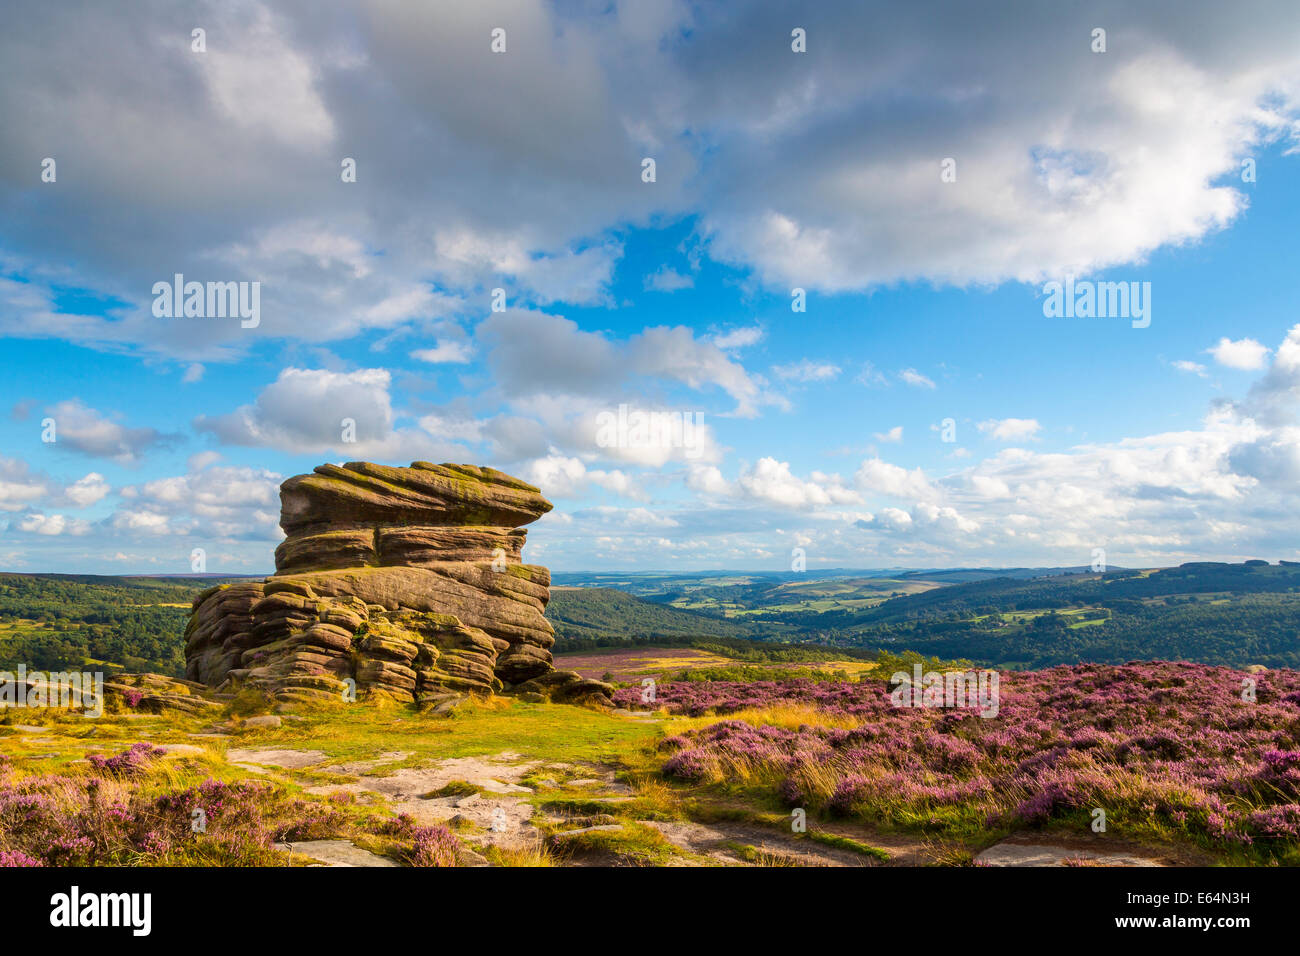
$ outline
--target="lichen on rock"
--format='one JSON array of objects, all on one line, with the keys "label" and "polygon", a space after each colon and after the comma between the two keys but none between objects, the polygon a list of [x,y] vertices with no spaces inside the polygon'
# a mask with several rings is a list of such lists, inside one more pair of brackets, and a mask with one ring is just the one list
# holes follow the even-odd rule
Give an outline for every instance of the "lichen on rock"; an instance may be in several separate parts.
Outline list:
[{"label": "lichen on rock", "polygon": [[609,686],[554,669],[549,649],[555,637],[544,615],[551,577],[545,567],[521,564],[527,525],[552,509],[536,487],[493,469],[467,465],[413,463],[408,469],[355,461],[342,466],[321,465],[311,474],[290,478],[281,485],[281,525],[288,537],[276,550],[276,573],[268,579],[218,586],[197,596],[186,634],[187,678],[224,691],[253,687],[280,701],[327,701],[350,697],[387,699],[444,710],[462,697],[514,691],[566,701],[608,703]]}]

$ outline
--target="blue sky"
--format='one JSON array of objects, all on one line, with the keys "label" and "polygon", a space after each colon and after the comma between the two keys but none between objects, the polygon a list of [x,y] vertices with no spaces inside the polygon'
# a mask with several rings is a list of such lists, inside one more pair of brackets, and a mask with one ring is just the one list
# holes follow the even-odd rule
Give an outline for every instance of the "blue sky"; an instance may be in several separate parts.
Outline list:
[{"label": "blue sky", "polygon": [[[185,572],[199,547],[211,572],[265,572],[278,539],[278,482],[326,461],[461,461],[493,465],[537,483],[557,507],[532,528],[526,557],[559,570],[732,568],[786,570],[798,548],[812,567],[1087,565],[1100,547],[1112,565],[1153,566],[1197,559],[1300,558],[1300,318],[1294,234],[1300,215],[1300,14],[1281,3],[1229,18],[1213,4],[1091,5],[978,18],[956,3],[939,16],[891,7],[887,44],[875,19],[848,3],[793,16],[781,3],[491,4],[321,6],[311,18],[292,4],[143,3],[111,18],[91,4],[16,4],[1,14],[0,167],[0,569],[113,573]],[[260,283],[260,319],[155,316],[153,286],[180,271],[188,280]],[[1044,317],[1044,283],[1066,280],[1150,283],[1150,320]],[[701,431],[608,447],[598,423],[622,407],[703,422]],[[807,53],[790,50],[793,28],[807,30]],[[505,53],[488,48],[494,27],[507,29]],[[345,157],[356,160],[356,182],[339,175]]]}]

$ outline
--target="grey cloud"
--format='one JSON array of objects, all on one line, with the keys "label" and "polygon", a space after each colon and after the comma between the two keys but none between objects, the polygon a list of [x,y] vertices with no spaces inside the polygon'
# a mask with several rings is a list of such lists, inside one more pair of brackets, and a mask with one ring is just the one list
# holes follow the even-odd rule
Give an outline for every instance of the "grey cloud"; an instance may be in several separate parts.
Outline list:
[{"label": "grey cloud", "polygon": [[132,428],[121,424],[74,398],[60,402],[46,409],[47,416],[54,421],[55,447],[68,448],[91,457],[110,459],[123,464],[137,464],[150,450],[171,447],[181,441],[181,436],[163,433],[153,428]]},{"label": "grey cloud", "polygon": [[[993,15],[972,6],[822,4],[795,12],[775,0],[717,5],[645,1],[598,8],[517,0],[464,4],[139,2],[122,8],[19,0],[0,11],[0,55],[11,79],[0,91],[6,149],[0,150],[0,244],[27,288],[0,288],[7,334],[64,337],[105,347],[158,349],[191,360],[234,357],[268,338],[334,339],[477,310],[498,283],[528,304],[603,302],[625,228],[697,214],[707,254],[755,270],[767,284],[853,290],[902,279],[981,284],[1137,260],[1160,245],[1195,239],[1238,216],[1246,194],[1220,180],[1246,154],[1295,129],[1300,79],[1300,7],[1263,1],[1244,11],[1206,2],[1096,3],[1083,8],[1022,2]],[[193,279],[262,281],[264,323],[252,333],[233,322],[153,319],[147,290],[178,271]],[[109,319],[59,312],[51,288],[71,270],[114,305]],[[1091,54],[1088,34],[1097,23],[1110,23],[1109,52]],[[191,53],[188,34],[196,23],[208,30],[208,53]],[[791,53],[788,34],[795,23],[808,31],[808,53]],[[488,30],[507,28],[508,53],[489,53]],[[38,183],[41,159],[59,161],[58,184]],[[938,161],[957,159],[957,183],[940,183]],[[656,158],[658,182],[640,181],[643,156]],[[342,158],[357,160],[358,182],[340,182]]]},{"label": "grey cloud", "polygon": [[283,452],[309,454],[336,452],[351,458],[368,457],[397,462],[460,456],[464,447],[443,440],[420,429],[398,427],[390,393],[390,375],[385,369],[363,369],[350,372],[292,368],[283,369],[276,381],[263,388],[253,403],[219,416],[199,416],[193,424],[196,431],[209,433],[225,444],[255,447],[272,447]]}]

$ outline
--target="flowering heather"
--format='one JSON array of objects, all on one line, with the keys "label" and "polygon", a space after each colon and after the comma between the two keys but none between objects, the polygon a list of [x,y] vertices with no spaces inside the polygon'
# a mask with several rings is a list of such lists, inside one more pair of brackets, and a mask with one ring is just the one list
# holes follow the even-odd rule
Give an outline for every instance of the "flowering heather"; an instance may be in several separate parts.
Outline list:
[{"label": "flowering heather", "polygon": [[412,865],[419,867],[451,867],[457,865],[457,851],[458,841],[445,826],[428,826],[418,828],[415,833],[411,858]]},{"label": "flowering heather", "polygon": [[[813,705],[835,717],[853,716],[857,727],[803,725],[794,730],[728,719],[660,742],[666,775],[699,782],[752,781],[775,786],[786,802],[893,824],[957,832],[992,826],[1014,827],[1064,819],[1086,827],[1093,807],[1105,808],[1111,832],[1192,832],[1227,845],[1276,844],[1277,853],[1294,852],[1300,833],[1300,671],[1280,670],[1254,675],[1200,664],[1156,662],[1121,665],[1079,665],[1003,675],[999,716],[983,719],[973,710],[893,707],[881,682],[829,685],[806,682],[660,684],[657,702],[671,710],[696,715],[786,704]],[[1242,700],[1243,680],[1255,680],[1255,701]]]},{"label": "flowering heather", "polygon": [[[274,842],[335,837],[349,821],[341,811],[329,805],[293,797],[264,781],[223,782],[211,779],[185,789],[148,793],[139,788],[138,776],[115,775],[79,777],[45,774],[0,778],[0,860],[11,860],[7,865],[165,865],[191,861],[212,865],[264,865],[283,861],[273,846]],[[196,809],[201,810],[202,828],[195,830]]]},{"label": "flowering heather", "polygon": [[123,753],[110,758],[94,754],[88,755],[87,759],[94,769],[118,777],[138,775],[143,772],[154,759],[165,755],[165,750],[146,743],[136,743]]},{"label": "flowering heather", "polygon": [[24,853],[17,851],[0,851],[0,867],[33,867],[42,866],[41,861]]},{"label": "flowering heather", "polygon": [[406,838],[412,841],[409,859],[412,866],[421,867],[453,867],[458,865],[459,842],[449,829],[443,825],[419,826],[413,817],[403,813],[383,824],[380,829],[380,833]]}]

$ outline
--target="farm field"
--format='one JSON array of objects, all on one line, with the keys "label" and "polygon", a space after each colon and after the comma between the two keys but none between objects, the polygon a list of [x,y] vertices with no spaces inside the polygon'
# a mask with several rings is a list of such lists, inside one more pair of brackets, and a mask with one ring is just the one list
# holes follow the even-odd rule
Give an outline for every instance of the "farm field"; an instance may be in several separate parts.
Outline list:
[{"label": "farm field", "polygon": [[931,590],[941,585],[923,581],[903,581],[891,579],[870,579],[837,578],[808,582],[787,582],[764,592],[761,598],[749,603],[732,602],[711,589],[697,588],[671,600],[670,606],[688,610],[711,612],[730,618],[752,615],[776,615],[851,610],[875,607],[892,598]]}]

